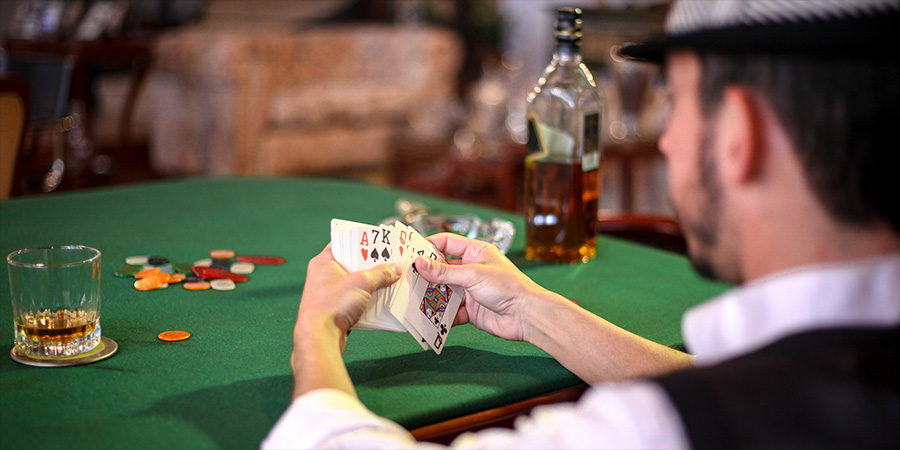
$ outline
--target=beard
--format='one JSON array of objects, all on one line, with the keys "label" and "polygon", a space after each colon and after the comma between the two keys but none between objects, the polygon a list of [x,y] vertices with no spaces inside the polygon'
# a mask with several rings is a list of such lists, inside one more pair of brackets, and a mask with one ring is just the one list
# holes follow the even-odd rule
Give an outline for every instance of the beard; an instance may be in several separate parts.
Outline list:
[{"label": "beard", "polygon": [[705,128],[700,145],[699,157],[697,163],[699,171],[699,208],[693,209],[698,212],[693,218],[676,210],[676,215],[684,231],[688,247],[688,258],[695,271],[700,275],[709,279],[718,280],[723,278],[721,271],[717,269],[713,261],[713,252],[720,242],[721,200],[721,187],[718,175],[718,167],[713,147],[716,136],[716,126],[708,123]]}]

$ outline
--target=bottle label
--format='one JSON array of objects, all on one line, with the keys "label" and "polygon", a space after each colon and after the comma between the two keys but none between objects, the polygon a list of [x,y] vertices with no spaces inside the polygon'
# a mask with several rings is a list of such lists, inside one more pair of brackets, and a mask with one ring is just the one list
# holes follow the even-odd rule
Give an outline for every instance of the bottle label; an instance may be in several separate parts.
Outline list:
[{"label": "bottle label", "polygon": [[600,128],[599,124],[600,118],[599,112],[585,115],[584,120],[584,152],[582,156],[582,171],[586,172],[598,169],[600,160]]},{"label": "bottle label", "polygon": [[600,154],[597,150],[593,152],[587,153],[582,156],[582,171],[587,172],[595,170],[599,167]]},{"label": "bottle label", "polygon": [[528,155],[544,153],[543,148],[538,129],[538,119],[534,116],[529,116],[527,123],[528,128],[527,147],[527,151]]},{"label": "bottle label", "polygon": [[527,158],[532,160],[536,160],[548,158],[564,161],[570,161],[575,151],[575,141],[571,135],[565,131],[561,130],[540,122],[536,116],[529,116],[528,121],[528,140],[527,147],[528,151]]}]

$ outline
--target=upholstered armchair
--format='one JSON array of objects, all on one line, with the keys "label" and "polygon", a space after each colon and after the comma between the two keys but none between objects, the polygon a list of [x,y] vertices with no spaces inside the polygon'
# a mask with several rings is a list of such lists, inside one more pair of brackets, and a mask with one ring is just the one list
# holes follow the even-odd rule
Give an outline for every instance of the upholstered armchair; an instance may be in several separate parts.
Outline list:
[{"label": "upholstered armchair", "polygon": [[456,95],[456,85],[462,57],[461,39],[452,31],[435,27],[374,24],[336,25],[332,23],[301,31],[196,27],[177,30],[160,37],[154,48],[154,65],[145,92],[151,106],[150,156],[153,169],[167,175],[208,174],[239,174],[256,175],[346,173],[384,173],[390,158],[392,136],[406,127],[408,118],[447,103]]}]

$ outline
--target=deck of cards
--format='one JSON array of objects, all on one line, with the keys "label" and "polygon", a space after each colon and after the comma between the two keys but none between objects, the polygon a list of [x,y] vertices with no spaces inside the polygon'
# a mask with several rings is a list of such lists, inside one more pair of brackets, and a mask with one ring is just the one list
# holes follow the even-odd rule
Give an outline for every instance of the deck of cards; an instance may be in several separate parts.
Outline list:
[{"label": "deck of cards", "polygon": [[464,290],[458,286],[430,283],[421,276],[414,264],[417,256],[422,255],[442,262],[446,261],[444,255],[414,229],[398,221],[393,225],[371,225],[332,218],[331,227],[332,253],[336,261],[348,272],[366,270],[382,263],[398,263],[403,269],[400,280],[389,287],[380,289],[375,292],[362,317],[352,329],[384,331],[409,332],[424,349],[432,348],[437,354],[441,353],[457,312],[464,298]]}]

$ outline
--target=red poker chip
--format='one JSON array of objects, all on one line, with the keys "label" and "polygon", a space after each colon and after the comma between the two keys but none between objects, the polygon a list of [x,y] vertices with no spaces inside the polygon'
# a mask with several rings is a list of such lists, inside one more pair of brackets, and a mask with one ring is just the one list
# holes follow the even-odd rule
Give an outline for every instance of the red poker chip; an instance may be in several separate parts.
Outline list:
[{"label": "red poker chip", "polygon": [[237,256],[235,260],[239,262],[246,262],[255,264],[260,265],[277,265],[285,263],[285,258],[276,256],[252,255],[243,255],[241,256]]},{"label": "red poker chip", "polygon": [[192,270],[197,277],[208,280],[215,279],[229,279],[235,282],[244,282],[249,280],[249,277],[241,274],[234,273],[224,269],[200,266],[193,266]]}]

